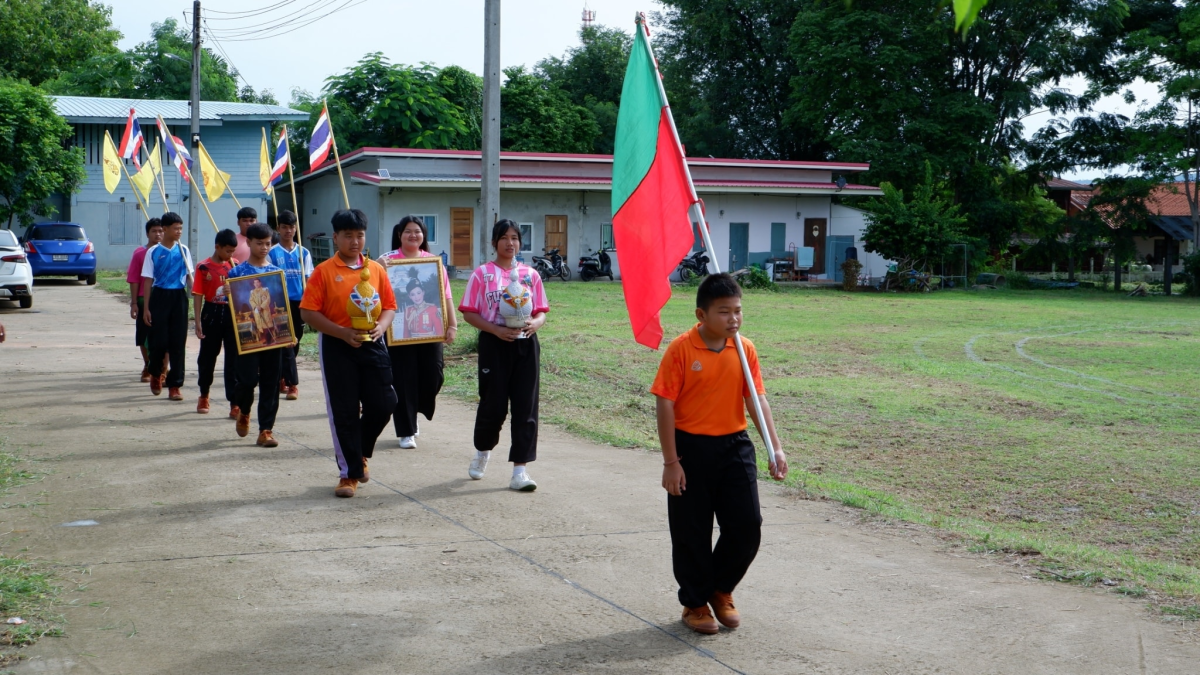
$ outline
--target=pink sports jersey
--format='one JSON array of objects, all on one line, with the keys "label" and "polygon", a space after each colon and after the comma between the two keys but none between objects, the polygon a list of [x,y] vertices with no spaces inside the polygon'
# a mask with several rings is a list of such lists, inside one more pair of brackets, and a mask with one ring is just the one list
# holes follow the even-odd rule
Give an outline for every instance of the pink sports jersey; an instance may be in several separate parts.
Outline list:
[{"label": "pink sports jersey", "polygon": [[[502,326],[506,323],[500,314],[500,291],[508,285],[510,272],[499,267],[493,262],[488,262],[474,270],[468,282],[459,311],[476,313],[491,323]],[[517,262],[518,277],[521,283],[530,289],[533,300],[532,316],[550,311],[543,286],[541,278],[533,268]]]}]

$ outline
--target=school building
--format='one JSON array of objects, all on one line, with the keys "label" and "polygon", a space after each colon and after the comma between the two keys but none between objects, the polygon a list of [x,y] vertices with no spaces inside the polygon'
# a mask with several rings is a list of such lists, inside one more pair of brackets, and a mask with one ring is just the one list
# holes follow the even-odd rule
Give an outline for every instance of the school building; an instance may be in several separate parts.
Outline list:
[{"label": "school building", "polygon": [[[106,191],[101,171],[105,130],[119,145],[130,109],[135,109],[146,142],[141,161],[145,162],[159,137],[155,118],[161,116],[173,135],[184,141],[190,151],[191,115],[189,101],[143,100],[65,96],[55,96],[55,109],[73,128],[72,146],[84,149],[87,180],[73,195],[57,195],[51,200],[58,213],[38,220],[71,221],[82,225],[94,245],[98,268],[125,268],[135,248],[145,242],[144,227],[147,215],[141,211],[132,189],[125,177],[112,195]],[[221,170],[232,175],[228,185],[243,206],[252,206],[265,221],[267,202],[259,180],[259,152],[264,128],[270,134],[271,123],[308,120],[308,113],[274,105],[201,101],[200,107],[200,133],[203,144]],[[153,189],[147,206],[154,217],[169,209],[187,217],[190,190],[176,169],[167,162],[166,150],[161,148],[163,190]],[[208,204],[219,227],[236,229],[236,205],[228,190],[219,200]],[[208,255],[215,230],[202,208],[197,226],[199,246],[193,253],[200,260]],[[124,161],[131,174],[136,170],[131,160]],[[199,180],[199,164],[192,168]]]},{"label": "school building", "polygon": [[[850,177],[869,168],[868,164],[849,163],[688,158],[697,193],[704,200],[718,263],[726,270],[775,261],[780,269],[797,260],[816,279],[840,279],[846,248],[855,247],[866,274],[882,277],[889,262],[863,250],[862,233],[866,222],[862,211],[833,203],[836,196],[881,196],[879,188],[854,184]],[[490,258],[490,223],[484,223],[481,206],[481,155],[479,151],[361,148],[341,157],[349,203],[367,213],[370,224],[368,242],[373,256],[390,249],[391,227],[408,213],[423,216],[428,227],[430,252],[443,253],[460,274]],[[576,273],[579,258],[603,248],[611,249],[615,270],[619,275],[620,242],[613,242],[611,200],[612,155],[501,152],[500,163],[500,217],[517,221],[522,228],[523,260],[557,247]],[[331,161],[295,178],[305,238],[316,238],[314,252],[321,252],[320,238],[330,236],[330,215],[345,204],[336,168]],[[279,195],[284,204],[292,203],[285,185]]]}]

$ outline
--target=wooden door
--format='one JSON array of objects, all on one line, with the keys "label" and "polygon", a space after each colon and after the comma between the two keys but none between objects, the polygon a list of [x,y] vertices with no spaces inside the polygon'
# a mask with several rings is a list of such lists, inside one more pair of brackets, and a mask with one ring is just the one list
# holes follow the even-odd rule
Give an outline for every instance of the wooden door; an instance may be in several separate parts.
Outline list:
[{"label": "wooden door", "polygon": [[748,266],[749,223],[729,223],[729,257],[727,270],[733,272]]},{"label": "wooden door", "polygon": [[545,238],[544,242],[546,253],[553,249],[558,249],[560,254],[565,260],[568,256],[567,247],[567,216],[563,215],[548,215],[545,219]]},{"label": "wooden door", "polygon": [[821,218],[806,218],[804,222],[804,245],[813,249],[813,265],[809,272],[811,274],[825,274],[826,240],[827,219]]},{"label": "wooden door", "polygon": [[450,208],[451,222],[451,260],[450,264],[458,268],[464,268],[468,269],[472,267],[471,253],[472,249],[472,234],[474,222],[472,208]]}]

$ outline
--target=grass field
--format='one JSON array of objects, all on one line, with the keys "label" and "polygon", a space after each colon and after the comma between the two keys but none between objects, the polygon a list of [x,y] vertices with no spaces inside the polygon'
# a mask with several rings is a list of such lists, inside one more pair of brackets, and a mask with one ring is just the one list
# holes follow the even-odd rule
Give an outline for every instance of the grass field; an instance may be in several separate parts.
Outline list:
[{"label": "grass field", "polygon": [[[1106,579],[1128,594],[1165,593],[1189,616],[1200,612],[1190,604],[1200,600],[1200,346],[1200,303],[1182,298],[1127,298],[1090,291],[958,291],[926,295],[856,294],[822,290],[747,293],[744,334],[757,344],[774,414],[793,469],[787,482],[798,489],[884,515],[943,528],[969,537],[979,549],[1041,553],[1047,576],[1090,584]],[[647,391],[661,355],[633,343],[617,283],[547,284],[553,311],[543,331],[542,419],[613,445],[656,449],[653,397]],[[471,329],[447,356],[447,391],[471,400],[476,395]],[[662,315],[668,340],[691,326],[695,289],[680,287]]]},{"label": "grass field", "polygon": [[[787,484],[811,496],[831,498],[876,514],[937,527],[964,537],[977,549],[1034,555],[1047,577],[1092,585],[1106,579],[1118,592],[1162,598],[1164,612],[1200,619],[1200,330],[1200,302],[1182,298],[1130,298],[1092,291],[965,291],[904,295],[794,289],[746,293],[744,334],[757,344],[772,406],[792,468]],[[632,342],[618,283],[549,283],[547,289],[553,310],[543,331],[542,419],[592,439],[624,447],[656,449],[653,397],[647,391],[661,355]],[[447,351],[447,394],[475,400],[474,330],[463,323],[459,343]],[[668,340],[692,325],[694,289],[680,286],[662,315]],[[315,341],[307,335],[303,353],[315,358]]]}]

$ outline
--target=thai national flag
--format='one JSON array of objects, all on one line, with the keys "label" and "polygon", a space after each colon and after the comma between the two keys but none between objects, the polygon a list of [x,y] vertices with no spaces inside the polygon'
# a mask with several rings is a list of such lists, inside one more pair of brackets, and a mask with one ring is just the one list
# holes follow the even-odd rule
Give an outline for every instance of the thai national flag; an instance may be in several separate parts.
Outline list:
[{"label": "thai national flag", "polygon": [[281,134],[279,140],[272,170],[270,176],[270,181],[271,185],[277,185],[281,180],[282,176],[287,169],[290,159],[285,128]]},{"label": "thai national flag", "polygon": [[333,136],[327,106],[323,106],[322,111],[314,127],[309,145],[310,168],[315,168],[327,159],[332,145]]},{"label": "thai national flag", "polygon": [[[178,168],[181,175],[186,182],[188,178],[187,170],[193,166],[193,161],[190,155],[187,151],[182,140],[177,137],[170,134],[161,116],[157,121],[158,128],[168,153],[168,157],[171,163]],[[183,162],[186,162],[187,169],[184,168]]]},{"label": "thai national flag", "polygon": [[120,142],[119,151],[122,158],[131,159],[136,167],[140,170],[141,167],[139,153],[144,141],[140,126],[134,110],[131,108],[125,129]]}]

